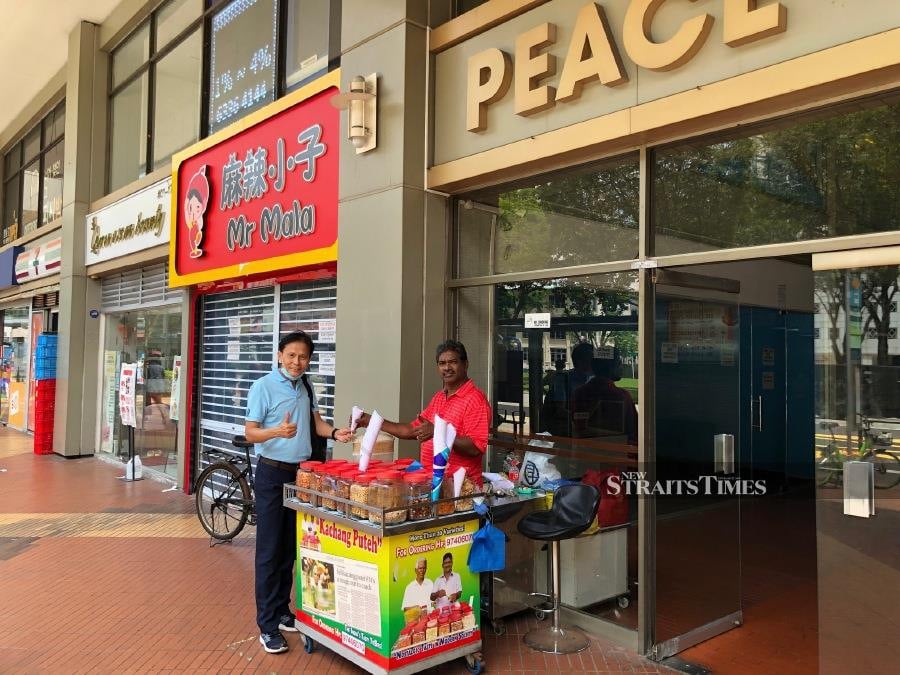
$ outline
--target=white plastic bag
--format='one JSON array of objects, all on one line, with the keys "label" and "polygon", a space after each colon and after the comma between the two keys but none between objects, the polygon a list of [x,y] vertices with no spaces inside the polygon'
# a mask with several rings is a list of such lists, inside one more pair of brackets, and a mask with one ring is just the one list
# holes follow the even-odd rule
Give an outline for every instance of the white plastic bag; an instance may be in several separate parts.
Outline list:
[{"label": "white plastic bag", "polygon": [[126,472],[125,476],[126,480],[138,480],[142,479],[142,463],[139,455],[135,455],[133,459],[126,462]]},{"label": "white plastic bag", "polygon": [[525,454],[520,472],[519,480],[519,484],[531,488],[538,488],[544,481],[560,479],[561,473],[551,463],[553,457],[543,453],[528,451]]}]

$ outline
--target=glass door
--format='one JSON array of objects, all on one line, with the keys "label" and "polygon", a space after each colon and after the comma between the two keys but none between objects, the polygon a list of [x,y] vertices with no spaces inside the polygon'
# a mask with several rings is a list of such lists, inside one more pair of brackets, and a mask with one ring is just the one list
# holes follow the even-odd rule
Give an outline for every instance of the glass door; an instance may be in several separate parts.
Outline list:
[{"label": "glass door", "polygon": [[0,421],[1,422],[19,430],[25,430],[28,392],[27,388],[29,360],[29,307],[18,307],[4,310],[3,320],[2,360],[0,364]]},{"label": "glass door", "polygon": [[877,673],[897,672],[897,653],[893,640],[900,631],[900,479],[900,317],[900,247],[842,254],[821,254],[813,257],[817,310],[815,328],[815,394],[819,652],[820,673],[868,672]]}]

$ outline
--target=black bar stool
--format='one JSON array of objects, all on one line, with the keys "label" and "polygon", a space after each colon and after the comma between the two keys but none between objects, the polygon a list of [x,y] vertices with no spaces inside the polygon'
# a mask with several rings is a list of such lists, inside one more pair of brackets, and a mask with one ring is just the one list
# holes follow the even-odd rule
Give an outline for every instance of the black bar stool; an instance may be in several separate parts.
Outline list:
[{"label": "black bar stool", "polygon": [[552,624],[548,627],[534,628],[524,636],[524,642],[531,648],[545,653],[566,654],[582,651],[589,646],[589,640],[584,633],[573,627],[560,627],[559,622],[560,592],[560,540],[573,538],[588,529],[596,516],[601,494],[594,486],[579,484],[560,487],[555,493],[551,510],[533,512],[518,522],[518,532],[531,539],[551,542],[550,559],[552,590],[551,594],[535,593],[531,595],[546,597],[552,605]]}]

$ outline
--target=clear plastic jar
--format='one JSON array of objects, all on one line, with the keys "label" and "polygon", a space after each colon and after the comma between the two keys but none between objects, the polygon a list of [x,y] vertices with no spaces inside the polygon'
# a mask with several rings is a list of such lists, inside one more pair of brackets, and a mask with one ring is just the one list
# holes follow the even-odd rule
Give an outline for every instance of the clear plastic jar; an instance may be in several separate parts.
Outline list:
[{"label": "clear plastic jar", "polygon": [[[309,489],[316,492],[320,492],[322,488],[323,465],[320,462],[319,465],[313,469],[310,478],[310,484]],[[320,497],[317,495],[309,495],[308,497],[310,505],[316,507],[320,507]]]},{"label": "clear plastic jar", "polygon": [[454,498],[452,480],[448,481],[445,475],[445,479],[441,487],[440,501],[435,506],[437,516],[444,516],[453,514],[455,511],[455,502],[450,500]]},{"label": "clear plastic jar", "polygon": [[[321,492],[323,495],[334,495],[336,492],[337,468],[333,467],[327,467],[322,470],[321,487]],[[334,500],[327,497],[323,496],[321,500],[321,507],[332,511],[336,510],[336,504]]]},{"label": "clear plastic jar", "polygon": [[[361,472],[354,468],[339,470],[334,484],[335,488],[335,496],[346,500],[350,500],[350,488],[356,476],[360,475]],[[336,501],[335,509],[339,512],[345,515],[349,515],[349,504]]]},{"label": "clear plastic jar", "polygon": [[[370,505],[370,485],[374,478],[374,474],[370,473],[360,473],[354,479],[350,487],[350,500],[359,504]],[[351,505],[349,515],[353,518],[359,520],[369,520],[370,512],[361,506]]]},{"label": "clear plastic jar", "polygon": [[430,472],[424,471],[415,471],[417,472],[405,473],[404,480],[407,485],[407,489],[409,508],[409,520],[423,520],[431,517],[432,513],[431,490],[431,486],[432,478]]},{"label": "clear plastic jar", "polygon": [[[297,471],[296,482],[298,488],[309,489],[313,489],[312,484],[315,470],[323,464],[321,462],[313,461],[307,461],[300,464]],[[309,495],[303,492],[298,491],[297,495],[299,500],[303,502],[309,503],[310,499]]]},{"label": "clear plastic jar", "polygon": [[[407,502],[407,492],[401,474],[395,471],[385,471],[377,474],[370,484],[370,505],[383,510],[405,507]],[[384,524],[392,525],[407,521],[407,511],[404,509],[384,514]],[[382,524],[382,514],[378,512],[370,512],[369,517],[370,521],[377,524]]]},{"label": "clear plastic jar", "polygon": [[[475,494],[479,491],[477,485],[467,476],[464,480],[461,490],[460,497],[466,497]],[[455,508],[456,512],[463,512],[472,511],[474,508],[474,500],[470,498],[468,499],[458,499],[455,503]]]}]

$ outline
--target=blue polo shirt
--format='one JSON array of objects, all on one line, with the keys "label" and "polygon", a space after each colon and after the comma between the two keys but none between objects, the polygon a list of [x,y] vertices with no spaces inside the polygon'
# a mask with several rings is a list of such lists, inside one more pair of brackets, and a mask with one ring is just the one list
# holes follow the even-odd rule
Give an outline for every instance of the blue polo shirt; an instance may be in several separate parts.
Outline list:
[{"label": "blue polo shirt", "polygon": [[[295,463],[308,459],[312,453],[309,432],[309,398],[303,382],[298,379],[295,383],[282,375],[277,368],[253,383],[249,391],[247,400],[246,421],[257,422],[264,429],[279,426],[284,419],[286,413],[291,412],[291,421],[297,425],[297,432],[294,438],[274,438],[262,443],[255,444],[256,455],[279,461]],[[313,409],[318,410],[317,402],[313,401]]]}]

